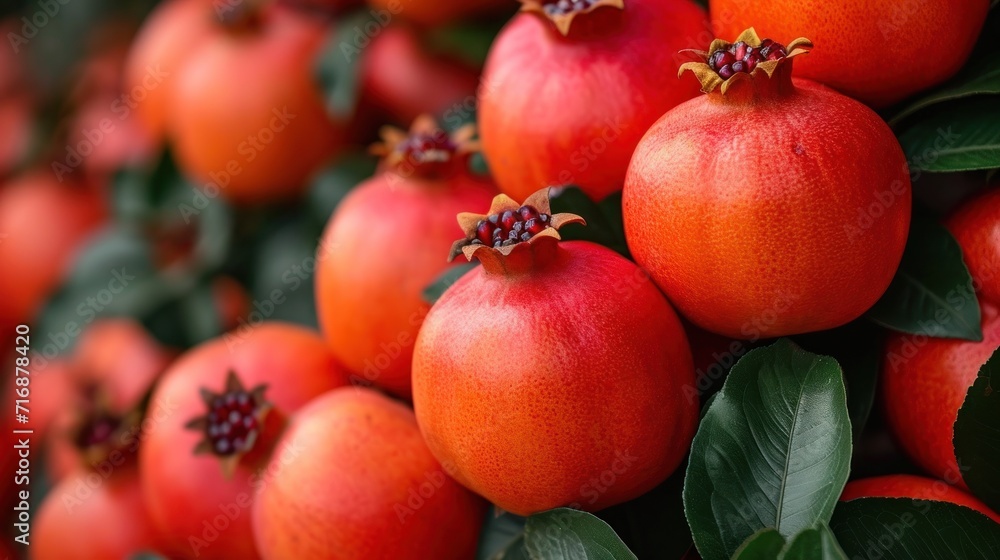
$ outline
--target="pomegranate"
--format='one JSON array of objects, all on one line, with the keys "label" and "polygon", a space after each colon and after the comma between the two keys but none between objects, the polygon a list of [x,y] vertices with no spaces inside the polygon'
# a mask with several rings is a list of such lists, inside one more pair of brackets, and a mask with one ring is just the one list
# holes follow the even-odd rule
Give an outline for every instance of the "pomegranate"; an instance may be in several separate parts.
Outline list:
[{"label": "pomegranate", "polygon": [[681,64],[677,51],[698,43],[709,31],[704,11],[689,0],[589,0],[577,3],[566,0],[522,0],[522,11],[499,34],[489,53],[480,90],[479,117],[484,153],[501,191],[520,201],[543,186],[575,184],[593,199],[600,199],[621,190],[630,157],[644,132],[667,110],[697,95],[696,85],[672,80],[669,74]]},{"label": "pomegranate", "polygon": [[785,45],[767,39],[762,42],[751,28],[731,44],[717,39],[708,52],[697,53],[705,61],[686,63],[681,70],[693,70],[708,94],[679,106],[659,119],[640,142],[628,170],[622,201],[627,243],[638,264],[645,268],[683,315],[702,328],[731,337],[753,340],[834,328],[860,316],[885,292],[899,264],[907,237],[911,208],[911,185],[903,152],[888,126],[866,106],[812,82],[792,80],[792,60],[811,46],[802,38]]},{"label": "pomegranate", "polygon": [[961,407],[982,366],[1000,346],[1000,311],[996,297],[1000,292],[1000,279],[996,275],[1000,261],[997,238],[1000,227],[1000,191],[991,191],[964,205],[946,224],[958,241],[978,291],[981,309],[982,342],[938,338],[898,333],[891,334],[886,343],[881,390],[887,422],[899,445],[925,471],[940,479],[964,487],[953,445],[954,425]]},{"label": "pomegranate", "polygon": [[510,0],[407,0],[403,2],[396,0],[367,0],[377,17],[382,18],[398,15],[410,21],[429,27],[435,27],[473,16],[500,13],[509,8],[511,4]]},{"label": "pomegranate", "polygon": [[[866,0],[843,0],[833,3],[816,0],[778,0],[754,3],[737,0],[713,0],[710,4],[714,32],[720,36],[733,36],[752,24],[763,36],[788,37],[798,33],[805,34],[824,48],[802,61],[796,72],[800,76],[821,82],[874,107],[885,107],[946,80],[960,69],[969,55],[982,28],[989,8],[989,0],[970,0],[958,3],[948,0],[921,0],[917,2],[873,2]],[[923,50],[920,56],[913,56],[912,46],[915,37],[933,37],[936,43],[948,47]]]},{"label": "pomegranate", "polygon": [[133,469],[116,471],[105,477],[91,471],[80,471],[66,478],[49,492],[41,505],[31,538],[30,557],[34,560],[99,560],[132,558],[141,553],[165,553],[162,536],[152,523],[143,501],[138,477]]},{"label": "pomegranate", "polygon": [[449,136],[427,116],[415,121],[409,134],[390,128],[384,129],[385,142],[375,148],[384,158],[381,172],[355,189],[340,205],[327,226],[319,249],[316,285],[318,314],[321,327],[334,354],[359,380],[366,380],[403,397],[409,397],[412,347],[428,306],[422,299],[422,290],[448,267],[445,256],[451,243],[461,232],[451,217],[463,208],[488,205],[494,191],[491,184],[468,173],[467,155],[476,148],[469,125]]},{"label": "pomegranate", "polygon": [[187,56],[170,89],[168,120],[179,167],[194,179],[201,181],[208,192],[218,192],[236,203],[263,203],[300,194],[310,173],[336,153],[343,140],[344,124],[329,120],[314,75],[314,62],[328,30],[321,18],[313,19],[282,5],[242,2],[225,14],[224,22],[215,26],[199,45],[197,56]]},{"label": "pomegranate", "polygon": [[0,275],[0,326],[5,326],[4,334],[11,332],[16,324],[32,321],[49,293],[58,286],[80,246],[104,221],[106,213],[105,204],[96,190],[69,181],[61,184],[49,171],[36,171],[14,180],[0,192],[0,257],[0,262],[6,270],[17,272]]},{"label": "pomegranate", "polygon": [[430,449],[442,464],[454,466],[454,478],[505,510],[522,516],[568,504],[591,512],[639,496],[665,479],[678,466],[692,439],[697,420],[698,400],[686,398],[684,389],[695,385],[691,353],[681,323],[666,300],[638,267],[611,250],[588,242],[560,242],[559,227],[583,220],[572,214],[551,214],[547,190],[541,190],[519,205],[505,195],[498,195],[486,215],[460,213],[459,220],[467,234],[452,250],[483,264],[465,275],[445,292],[427,315],[414,349],[413,396],[418,423]]},{"label": "pomegranate", "polygon": [[459,560],[473,557],[487,504],[451,479],[425,446],[411,409],[372,390],[341,388],[320,397],[296,414],[277,448],[267,472],[274,476],[264,485],[253,509],[255,536],[264,559],[422,559]]},{"label": "pomegranate", "polygon": [[916,500],[925,500],[947,502],[973,509],[1000,523],[1000,515],[994,512],[985,504],[975,497],[942,481],[918,476],[900,474],[875,477],[848,482],[839,500],[844,501],[867,497],[910,498]]},{"label": "pomegranate", "polygon": [[257,557],[248,510],[261,479],[261,470],[287,417],[311,399],[346,382],[346,375],[342,373],[319,336],[301,327],[277,323],[267,323],[230,333],[201,345],[178,359],[164,376],[152,396],[147,415],[155,420],[144,430],[139,463],[144,495],[155,523],[170,539],[175,551],[185,557],[232,559]]}]

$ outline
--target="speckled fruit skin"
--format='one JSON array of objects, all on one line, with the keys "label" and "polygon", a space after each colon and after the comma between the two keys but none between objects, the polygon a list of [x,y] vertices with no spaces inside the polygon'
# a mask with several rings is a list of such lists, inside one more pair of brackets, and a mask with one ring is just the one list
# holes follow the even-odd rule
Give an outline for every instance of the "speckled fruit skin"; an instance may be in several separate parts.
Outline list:
[{"label": "speckled fruit skin", "polygon": [[106,219],[106,206],[99,193],[94,189],[77,184],[68,178],[61,184],[48,169],[22,176],[9,182],[0,193],[0,229],[6,236],[0,244],[0,264],[9,272],[0,276],[0,323],[6,337],[17,324],[32,321],[43,301],[61,282],[78,250]]},{"label": "speckled fruit skin", "polygon": [[455,479],[505,510],[522,516],[569,504],[591,512],[634,498],[655,486],[675,470],[689,446],[697,421],[698,398],[686,398],[684,388],[694,386],[692,359],[680,321],[658,290],[635,265],[605,247],[585,242],[561,242],[552,260],[542,268],[513,276],[485,273],[481,266],[471,271],[445,292],[428,314],[417,341],[413,362],[414,402],[418,422],[430,449],[442,464],[453,465]]},{"label": "speckled fruit skin", "polygon": [[982,513],[996,522],[1000,523],[1000,517],[985,504],[975,497],[942,481],[918,476],[898,474],[882,476],[852,481],[846,485],[840,500],[845,501],[861,498],[872,497],[903,498],[947,502],[967,507]]},{"label": "speckled fruit skin", "polygon": [[238,203],[264,203],[301,194],[307,178],[321,164],[336,154],[344,136],[343,125],[332,121],[327,115],[314,74],[315,58],[326,36],[326,27],[320,22],[279,6],[269,5],[262,8],[260,28],[247,30],[232,30],[219,26],[200,45],[196,55],[187,58],[181,71],[177,72],[168,111],[170,128],[178,163],[183,171],[202,184],[215,183],[221,196]]},{"label": "speckled fruit skin", "polygon": [[[747,2],[739,0],[713,0],[710,5],[713,28],[717,36],[731,41],[747,28],[753,26],[761,37],[783,38],[808,37],[818,48],[811,54],[796,62],[796,75],[819,81],[874,107],[885,107],[946,80],[959,70],[970,53],[981,30],[989,7],[989,0],[969,0],[962,2],[947,0],[922,0],[918,2],[875,2],[867,0],[845,0],[833,3],[816,0],[770,0],[766,2]],[[913,56],[913,44],[922,37],[934,37],[935,43],[948,47],[921,51],[921,56]]]},{"label": "speckled fruit skin", "polygon": [[109,479],[88,471],[78,471],[51,489],[39,508],[31,535],[29,551],[31,560],[102,560],[131,558],[142,552],[151,553],[164,553],[162,537],[153,524],[143,503],[139,482],[133,471],[115,471]]},{"label": "speckled fruit skin", "polygon": [[318,251],[316,284],[318,317],[325,337],[336,356],[358,379],[373,383],[399,396],[409,398],[412,352],[418,331],[429,306],[422,300],[422,291],[448,268],[447,255],[453,241],[463,234],[453,217],[463,210],[488,208],[495,191],[491,184],[462,172],[446,179],[403,178],[387,170],[360,185],[340,205],[328,224]]},{"label": "speckled fruit skin", "polygon": [[954,426],[959,411],[981,367],[1000,345],[1000,311],[995,298],[1000,292],[1000,277],[995,276],[1000,260],[1000,191],[991,191],[964,205],[946,224],[962,248],[965,261],[975,281],[982,311],[981,322],[983,337],[981,342],[892,334],[887,340],[882,372],[882,396],[887,422],[898,443],[909,456],[928,473],[963,487],[953,446]]},{"label": "speckled fruit skin", "polygon": [[[250,507],[254,491],[261,481],[258,471],[262,465],[240,464],[230,480],[224,476],[218,458],[212,455],[194,455],[193,450],[202,436],[184,427],[187,422],[205,413],[205,405],[198,391],[204,386],[216,392],[223,389],[228,371],[233,370],[248,388],[264,383],[268,385],[265,398],[274,404],[275,411],[286,417],[320,394],[347,383],[346,375],[338,366],[321,338],[309,330],[281,323],[265,323],[247,332],[237,331],[203,344],[179,358],[162,378],[152,398],[147,415],[154,419],[140,447],[140,470],[145,498],[154,521],[170,539],[177,555],[187,558],[232,559],[258,558],[251,532]],[[220,531],[212,525],[228,526]]]},{"label": "speckled fruit skin", "polygon": [[689,0],[625,0],[625,10],[603,7],[574,19],[568,37],[562,37],[552,22],[536,13],[520,13],[500,32],[489,53],[480,90],[478,117],[484,153],[501,191],[519,201],[544,186],[576,185],[596,201],[621,190],[630,157],[643,134],[664,112],[699,93],[693,81],[679,81],[674,78],[679,65],[689,59],[677,55],[680,49],[697,47],[711,38],[704,11]]},{"label": "speckled fruit skin", "polygon": [[474,557],[487,503],[451,479],[429,451],[420,434],[411,409],[372,390],[343,388],[329,392],[300,411],[279,443],[268,470],[275,473],[272,482],[264,487],[253,508],[254,530],[261,555],[268,560],[296,559],[461,560]]},{"label": "speckled fruit skin", "polygon": [[681,313],[699,327],[734,338],[759,339],[830,329],[857,318],[881,297],[898,267],[907,235],[911,209],[911,186],[904,155],[890,128],[865,105],[809,81],[795,81],[795,86],[777,97],[768,93],[765,101],[725,98],[717,91],[690,101],[667,113],[650,129],[637,148],[629,168],[623,196],[623,214],[628,245],[637,262],[648,271]]}]

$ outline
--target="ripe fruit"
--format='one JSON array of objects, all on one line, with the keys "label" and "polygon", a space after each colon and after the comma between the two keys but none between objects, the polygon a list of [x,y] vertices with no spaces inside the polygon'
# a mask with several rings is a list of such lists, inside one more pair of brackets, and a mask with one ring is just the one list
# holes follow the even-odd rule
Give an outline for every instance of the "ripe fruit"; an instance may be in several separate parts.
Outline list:
[{"label": "ripe fruit", "polygon": [[455,250],[483,263],[452,285],[431,309],[418,336],[413,360],[413,396],[417,419],[428,446],[442,464],[453,465],[455,479],[509,512],[524,515],[568,504],[591,512],[634,498],[660,483],[678,466],[692,439],[697,419],[698,400],[686,398],[684,388],[695,385],[692,360],[682,326],[666,300],[638,267],[607,248],[586,242],[559,242],[558,227],[583,220],[571,214],[550,215],[547,193],[543,189],[519,205],[503,194],[495,198],[487,215],[459,214],[467,238],[456,243]]},{"label": "ripe fruit", "polygon": [[0,326],[9,325],[11,332],[15,324],[32,321],[44,300],[61,281],[79,247],[104,222],[106,210],[102,199],[95,190],[69,181],[60,184],[49,171],[37,171],[14,180],[0,192],[0,231],[4,234],[0,241],[0,262],[9,270],[17,272],[0,275]]},{"label": "ripe fruit", "polygon": [[133,43],[126,65],[124,76],[122,106],[127,107],[144,127],[151,138],[161,142],[166,133],[168,104],[179,73],[183,68],[186,60],[212,31],[214,11],[211,0],[169,0],[160,4],[147,19]]},{"label": "ripe fruit", "polygon": [[[714,32],[721,37],[734,36],[751,25],[762,35],[774,37],[790,37],[803,33],[823,48],[797,63],[797,75],[821,82],[874,107],[885,107],[946,80],[958,71],[970,53],[984,23],[989,6],[989,0],[974,0],[958,3],[948,0],[923,0],[904,4],[863,0],[847,0],[835,3],[812,0],[780,0],[754,3],[737,0],[713,0],[710,5]],[[914,38],[933,36],[936,43],[948,47],[923,50],[915,57],[913,49]]]},{"label": "ripe fruit", "polygon": [[270,4],[257,8],[245,2],[229,14],[227,23],[216,26],[200,44],[196,56],[187,57],[181,70],[176,74],[169,104],[169,120],[178,163],[187,174],[204,184],[208,192],[216,190],[230,200],[240,203],[261,203],[294,196],[302,192],[305,180],[321,164],[335,154],[342,141],[343,123],[333,123],[327,115],[314,74],[314,61],[326,35],[326,26],[321,22],[279,5]]},{"label": "ripe fruit", "polygon": [[264,559],[425,559],[456,560],[474,557],[486,504],[449,477],[444,469],[433,457],[422,438],[411,409],[372,390],[343,388],[327,393],[298,412],[282,438],[267,470],[274,477],[263,487],[253,508],[254,528],[259,550]]},{"label": "ripe fruit", "polygon": [[366,110],[381,115],[388,113],[395,121],[408,123],[425,113],[461,116],[458,112],[448,113],[455,105],[462,111],[468,100],[470,114],[479,80],[478,72],[473,68],[454,60],[431,54],[423,48],[416,33],[403,26],[389,26],[381,31],[362,52],[361,73],[361,102],[367,105]]},{"label": "ripe fruit", "polygon": [[501,191],[520,201],[541,187],[574,184],[597,201],[621,189],[630,157],[644,132],[667,110],[698,94],[695,85],[671,79],[680,62],[678,51],[696,44],[709,32],[704,10],[687,0],[604,0],[570,3],[569,13],[555,13],[564,2],[522,0],[522,11],[500,32],[488,56],[480,92],[479,119],[484,152]]},{"label": "ripe fruit", "polygon": [[170,538],[175,549],[188,557],[211,558],[256,558],[248,510],[276,436],[286,417],[316,396],[346,383],[346,375],[342,373],[319,336],[299,327],[277,323],[265,323],[205,343],[178,359],[163,377],[153,395],[147,414],[156,421],[145,432],[140,452],[140,469],[144,494],[156,525]]},{"label": "ripe fruit", "polygon": [[435,27],[474,16],[502,12],[511,6],[510,0],[407,0],[403,2],[396,0],[368,0],[368,4],[372,7],[380,19],[397,15],[403,18],[427,27]]},{"label": "ripe fruit", "polygon": [[923,469],[936,477],[964,486],[955,455],[953,442],[955,422],[959,411],[981,367],[1000,346],[1000,310],[997,306],[996,294],[1000,294],[1000,279],[996,275],[999,253],[996,239],[1000,218],[1000,193],[992,191],[964,205],[947,223],[963,250],[963,254],[979,292],[983,340],[979,342],[918,336],[896,333],[889,336],[886,345],[881,388],[888,424],[900,446]]},{"label": "ripe fruit", "polygon": [[340,205],[330,221],[319,248],[316,287],[319,320],[327,340],[337,358],[355,375],[403,397],[409,397],[412,348],[428,305],[422,300],[422,291],[449,266],[445,258],[452,241],[461,231],[451,218],[464,208],[488,205],[494,191],[491,184],[468,173],[467,156],[476,146],[470,140],[474,130],[467,126],[449,136],[428,117],[417,119],[408,135],[395,129],[385,129],[385,144],[378,148],[385,157],[381,172],[355,189]]},{"label": "ripe fruit", "polygon": [[875,477],[852,481],[846,485],[840,500],[847,501],[859,498],[872,497],[903,498],[947,502],[971,508],[1000,523],[1000,517],[985,504],[975,497],[942,481],[918,476],[900,474]]},{"label": "ripe fruit", "polygon": [[735,338],[753,340],[834,328],[858,317],[880,298],[898,268],[907,235],[911,209],[911,186],[904,155],[890,129],[868,107],[816,84],[791,79],[792,57],[804,53],[808,41],[796,40],[783,51],[775,42],[764,46],[751,28],[732,45],[716,39],[702,63],[687,63],[681,70],[693,70],[708,94],[667,112],[640,141],[628,170],[622,202],[626,235],[631,253],[684,315],[702,328]]},{"label": "ripe fruit", "polygon": [[141,553],[164,553],[163,539],[153,524],[143,502],[138,478],[133,470],[118,470],[105,477],[89,471],[80,471],[66,478],[51,490],[42,503],[32,532],[30,550],[32,560],[99,560],[132,558]]}]

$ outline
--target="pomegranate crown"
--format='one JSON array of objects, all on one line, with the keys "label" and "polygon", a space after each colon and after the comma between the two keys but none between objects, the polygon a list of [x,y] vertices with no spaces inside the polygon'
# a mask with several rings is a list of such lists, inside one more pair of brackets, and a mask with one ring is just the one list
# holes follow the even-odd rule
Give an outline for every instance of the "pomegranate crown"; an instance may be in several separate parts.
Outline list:
[{"label": "pomegranate crown", "polygon": [[708,51],[686,50],[681,52],[692,53],[700,58],[702,62],[689,62],[680,66],[678,76],[690,70],[700,82],[704,93],[710,93],[718,87],[723,95],[735,84],[751,79],[762,72],[770,79],[778,69],[790,65],[792,58],[807,53],[813,44],[806,38],[795,39],[786,46],[769,39],[761,39],[752,27],[743,32],[733,44],[716,38],[711,44]]},{"label": "pomegranate crown", "polygon": [[93,395],[92,401],[85,404],[84,409],[80,411],[72,431],[72,439],[87,465],[96,465],[108,459],[113,452],[118,452],[129,458],[133,455],[128,448],[128,434],[133,433],[140,425],[146,404],[145,396],[138,404],[122,413],[116,412],[110,404],[110,400],[102,390]]},{"label": "pomegranate crown", "polygon": [[390,126],[383,126],[380,132],[381,140],[370,147],[370,153],[382,157],[381,166],[401,174],[414,173],[423,176],[431,176],[449,172],[457,168],[456,164],[465,164],[468,156],[480,150],[479,142],[474,140],[476,129],[474,124],[467,124],[449,134],[430,115],[420,115],[412,124],[409,132]]},{"label": "pomegranate crown", "polygon": [[537,13],[549,19],[563,36],[568,35],[573,21],[577,16],[588,13],[603,7],[609,7],[624,9],[624,0],[520,0],[522,5],[520,11]]},{"label": "pomegranate crown", "polygon": [[453,243],[449,262],[462,253],[470,261],[475,257],[488,269],[512,270],[513,262],[522,259],[532,261],[541,251],[551,249],[561,238],[558,230],[566,224],[575,223],[585,224],[584,218],[568,213],[551,214],[549,188],[544,188],[532,194],[521,205],[503,193],[495,197],[487,214],[459,213],[456,219],[467,236]]},{"label": "pomegranate crown", "polygon": [[259,385],[250,390],[246,389],[234,371],[229,371],[224,391],[216,393],[206,388],[200,388],[200,394],[207,408],[206,414],[190,420],[185,427],[202,433],[204,437],[196,446],[194,451],[197,455],[210,453],[220,458],[224,474],[228,477],[232,476],[241,458],[252,450],[264,427],[265,418],[273,407],[264,397],[266,385]]}]

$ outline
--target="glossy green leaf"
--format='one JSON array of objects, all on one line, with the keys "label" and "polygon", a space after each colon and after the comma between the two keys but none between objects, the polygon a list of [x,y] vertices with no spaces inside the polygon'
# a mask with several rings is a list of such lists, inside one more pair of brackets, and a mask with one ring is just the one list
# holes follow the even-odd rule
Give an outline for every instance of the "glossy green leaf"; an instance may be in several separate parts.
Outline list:
[{"label": "glossy green leaf", "polygon": [[841,547],[849,558],[876,558],[883,560],[995,560],[1000,549],[1000,525],[974,510],[946,502],[934,502],[901,498],[861,498],[838,504],[830,525]]},{"label": "glossy green leaf", "polygon": [[478,544],[476,560],[493,560],[503,558],[515,558],[514,554],[523,553],[523,542],[525,518],[506,513],[495,515],[491,513],[485,521]]},{"label": "glossy green leaf", "polygon": [[908,105],[893,117],[888,123],[892,126],[896,126],[910,116],[936,104],[946,102],[977,95],[1000,94],[1000,64],[992,54],[969,63],[958,76],[951,80],[944,86]]},{"label": "glossy green leaf", "polygon": [[787,545],[778,557],[778,560],[849,560],[839,545],[835,537],[826,525],[821,525],[815,528],[805,529],[794,537]]},{"label": "glossy green leaf", "polygon": [[652,490],[633,500],[599,511],[595,514],[609,524],[622,539],[632,552],[640,558],[680,558],[692,547],[693,541],[685,519],[682,495],[684,472],[679,468],[673,475]]},{"label": "glossy green leaf", "polygon": [[972,278],[964,262],[961,249],[951,234],[940,224],[914,215],[906,248],[898,271],[882,298],[869,310],[868,317],[882,326],[905,333],[970,340],[981,340],[980,307],[972,286]]},{"label": "glossy green leaf", "polygon": [[363,51],[373,39],[365,32],[365,25],[373,23],[381,28],[382,24],[376,21],[368,11],[363,11],[349,17],[341,18],[331,30],[315,64],[315,74],[316,80],[325,100],[328,113],[335,118],[343,120],[352,117],[358,102],[360,91],[360,74]]},{"label": "glossy green leaf", "polygon": [[584,240],[594,242],[612,249],[627,257],[630,256],[625,238],[621,206],[622,197],[620,193],[614,194],[599,202],[594,202],[578,188],[574,187],[552,189],[551,206],[553,213],[572,213],[582,216],[586,221],[586,225],[572,224],[560,230],[561,237],[566,240]]},{"label": "glossy green leaf", "polygon": [[429,304],[435,303],[447,289],[467,273],[479,265],[477,261],[471,262],[464,262],[451,266],[438,276],[438,278],[424,289],[422,293],[423,300]]},{"label": "glossy green leaf", "polygon": [[954,102],[942,104],[927,112],[919,119],[900,131],[898,138],[905,152],[911,171],[948,172],[1000,168],[1000,104],[993,96],[980,96]]},{"label": "glossy green leaf", "polygon": [[525,524],[524,547],[531,560],[635,560],[636,556],[630,551],[608,524],[591,514],[567,508],[558,508],[530,516]]},{"label": "glossy green leaf", "polygon": [[[996,351],[981,368],[975,382],[969,389],[963,405],[959,411],[954,430],[954,443],[956,455],[966,484],[975,495],[985,502],[995,511],[1000,511],[1000,351]],[[994,380],[998,381],[998,385],[992,385]]]},{"label": "glossy green leaf", "polygon": [[732,556],[732,560],[776,560],[785,546],[786,541],[776,529],[768,528],[759,531],[750,536],[736,551]]},{"label": "glossy green leaf", "polygon": [[699,551],[705,560],[727,559],[749,536],[762,529],[773,528],[786,538],[829,519],[848,475],[852,446],[845,388],[840,367],[832,358],[809,354],[785,338],[772,345],[749,352],[735,366],[701,422],[694,440],[684,486],[685,512]]}]

